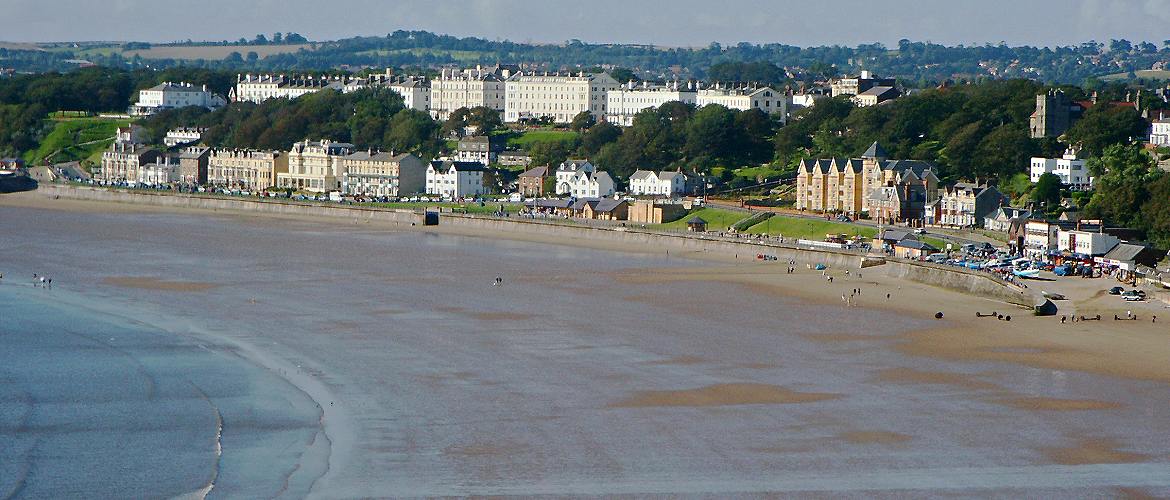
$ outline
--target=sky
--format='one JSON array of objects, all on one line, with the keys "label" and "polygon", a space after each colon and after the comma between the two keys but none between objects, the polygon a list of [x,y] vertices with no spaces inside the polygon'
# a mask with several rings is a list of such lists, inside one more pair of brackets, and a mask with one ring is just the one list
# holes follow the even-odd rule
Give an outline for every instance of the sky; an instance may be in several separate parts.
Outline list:
[{"label": "sky", "polygon": [[0,0],[0,18],[7,18],[0,40],[13,42],[110,40],[160,42],[183,40],[231,40],[276,32],[298,32],[313,41],[384,34],[401,29],[520,42],[558,43],[575,38],[588,42],[638,43],[671,46],[705,46],[710,43],[775,42],[803,46],[881,42],[892,47],[902,38],[955,45],[1005,42],[1011,45],[1056,46],[1121,38],[1158,44],[1170,37],[1170,0],[799,0],[671,0],[667,1],[593,0],[203,0],[180,2],[152,0]]}]

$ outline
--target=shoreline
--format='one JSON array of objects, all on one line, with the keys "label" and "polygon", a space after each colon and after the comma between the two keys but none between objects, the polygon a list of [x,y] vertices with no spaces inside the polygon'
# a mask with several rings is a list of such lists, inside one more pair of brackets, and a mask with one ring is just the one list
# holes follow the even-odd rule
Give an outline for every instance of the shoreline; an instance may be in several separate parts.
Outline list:
[{"label": "shoreline", "polygon": [[[51,300],[60,305],[134,325],[145,327],[167,334],[200,342],[213,342],[228,349],[210,347],[199,344],[201,348],[225,357],[236,356],[293,388],[317,406],[319,428],[315,438],[307,445],[289,476],[285,477],[286,489],[292,476],[312,470],[310,464],[324,468],[311,479],[306,493],[311,494],[321,488],[320,484],[327,482],[338,454],[354,444],[352,437],[342,435],[339,428],[349,425],[349,417],[343,410],[343,405],[328,404],[337,400],[326,385],[295,363],[284,359],[278,354],[265,352],[249,342],[212,332],[185,319],[180,324],[169,327],[161,326],[160,321],[130,315],[107,302],[105,307],[87,298],[87,294],[58,286],[59,290],[52,290],[52,299],[43,296],[40,300]],[[190,493],[204,499],[215,487],[223,452],[222,437],[224,426],[221,411],[204,391],[195,385],[196,390],[215,412],[217,417],[215,466],[209,483],[199,490]],[[29,287],[24,283],[0,283],[4,287]],[[324,449],[317,449],[317,437],[324,438]],[[172,321],[180,319],[172,317]]]},{"label": "shoreline", "polygon": [[[526,242],[557,244],[596,249],[653,254],[663,250],[668,258],[671,251],[703,260],[727,262],[753,261],[756,254],[772,255],[783,261],[794,259],[799,263],[823,263],[832,268],[859,270],[866,254],[807,247],[748,238],[735,239],[685,233],[671,233],[628,227],[598,227],[586,225],[558,224],[521,219],[493,218],[444,213],[438,226],[422,226],[420,215],[413,211],[339,205],[317,205],[279,201],[268,201],[162,193],[142,193],[84,186],[48,185],[19,197],[28,200],[39,195],[42,200],[111,203],[189,213],[193,211],[266,217],[339,221],[355,224],[374,224],[399,229]],[[1042,301],[1035,292],[984,273],[951,267],[882,256],[882,264],[867,268],[869,272],[984,297],[1027,309]],[[38,204],[40,208],[52,208],[51,204]]]}]

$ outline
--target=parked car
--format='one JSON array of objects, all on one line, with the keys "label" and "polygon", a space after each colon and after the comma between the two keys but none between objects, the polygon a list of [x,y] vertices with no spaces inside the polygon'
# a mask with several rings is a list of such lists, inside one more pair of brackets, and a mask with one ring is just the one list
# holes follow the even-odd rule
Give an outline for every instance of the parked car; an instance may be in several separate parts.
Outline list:
[{"label": "parked car", "polygon": [[1129,302],[1138,301],[1142,301],[1146,298],[1142,295],[1127,292],[1122,295],[1123,300]]},{"label": "parked car", "polygon": [[922,228],[918,228],[914,230],[914,234],[920,234],[918,235],[925,234],[927,233],[926,229]]},{"label": "parked car", "polygon": [[1125,291],[1123,287],[1119,286],[1114,286],[1116,287],[1113,287],[1108,290],[1108,294],[1113,295],[1120,295]]}]

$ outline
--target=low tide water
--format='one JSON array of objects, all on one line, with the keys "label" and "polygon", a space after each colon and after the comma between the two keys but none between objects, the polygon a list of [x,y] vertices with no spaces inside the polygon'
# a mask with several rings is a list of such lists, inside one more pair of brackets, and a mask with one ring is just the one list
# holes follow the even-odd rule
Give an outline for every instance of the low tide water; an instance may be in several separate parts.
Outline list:
[{"label": "low tide water", "polygon": [[[932,324],[883,310],[841,309],[727,283],[622,279],[706,265],[683,259],[377,228],[363,224],[296,221],[207,214],[93,213],[7,208],[0,215],[0,343],[0,497],[160,497],[200,491],[214,480],[211,496],[369,497],[501,494],[752,496],[764,492],[901,495],[952,490],[980,496],[1101,496],[1126,488],[1170,494],[1170,421],[1162,417],[1170,392],[1164,384],[990,362],[957,362],[911,357],[896,350],[903,334]],[[32,272],[53,275],[55,290],[31,287]]]}]

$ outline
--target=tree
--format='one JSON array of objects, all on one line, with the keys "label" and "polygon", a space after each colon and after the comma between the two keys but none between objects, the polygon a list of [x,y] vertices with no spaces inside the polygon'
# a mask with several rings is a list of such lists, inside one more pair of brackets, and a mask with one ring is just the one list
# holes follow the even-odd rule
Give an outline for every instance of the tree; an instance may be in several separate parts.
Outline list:
[{"label": "tree", "polygon": [[1031,192],[1031,200],[1042,203],[1044,207],[1050,210],[1059,206],[1061,199],[1061,194],[1062,184],[1059,176],[1050,172],[1047,172],[1039,177]]},{"label": "tree", "polygon": [[528,151],[533,165],[545,165],[554,166],[563,163],[569,156],[572,150],[572,145],[559,141],[546,141],[533,144]]},{"label": "tree", "polygon": [[1128,143],[1132,138],[1144,135],[1147,126],[1137,110],[1130,107],[1112,106],[1103,103],[1092,107],[1066,133],[1067,143],[1080,145],[1084,154],[1092,156],[1100,155],[1109,145]]},{"label": "tree", "polygon": [[641,81],[634,72],[626,68],[617,67],[609,72],[611,77],[620,83],[636,82]]},{"label": "tree", "polygon": [[225,57],[224,61],[230,63],[242,63],[243,59],[242,55],[236,51],[232,51],[229,55]]},{"label": "tree", "polygon": [[263,34],[257,34],[251,43],[258,45],[264,45],[268,43],[267,37]]},{"label": "tree", "polygon": [[599,153],[602,147],[619,139],[622,133],[620,128],[608,122],[603,122],[589,128],[581,137],[581,144],[578,152],[585,157],[591,157]]},{"label": "tree", "polygon": [[249,51],[246,56],[246,61],[249,63],[255,63],[259,58],[257,52],[253,51]]},{"label": "tree", "polygon": [[478,106],[470,109],[467,118],[467,124],[478,128],[480,135],[489,135],[494,131],[502,127],[503,125],[499,112],[489,107],[483,106]]},{"label": "tree", "polygon": [[1149,200],[1142,207],[1142,213],[1146,214],[1146,225],[1147,239],[1159,248],[1164,249],[1170,248],[1170,174],[1161,173],[1157,180],[1148,185]]},{"label": "tree", "polygon": [[570,129],[574,131],[579,132],[592,127],[597,123],[596,119],[590,111],[586,110],[575,115],[570,124]]},{"label": "tree", "polygon": [[1154,167],[1152,158],[1136,145],[1114,145],[1108,147],[1101,156],[1090,160],[1090,171],[1098,171],[1103,173],[1097,178],[1093,195],[1085,209],[1086,214],[1091,217],[1103,219],[1110,223],[1126,227],[1141,228],[1148,226],[1142,208],[1151,197],[1147,185],[1155,181],[1162,172]]},{"label": "tree", "polygon": [[736,136],[736,131],[734,125],[735,117],[732,111],[722,105],[710,104],[696,111],[686,128],[685,141],[685,155],[698,168],[705,169],[711,167],[719,160],[724,159],[732,155]]},{"label": "tree", "polygon": [[279,44],[283,43],[283,36],[281,32],[275,32],[273,35],[272,39],[272,43],[275,44]]}]

